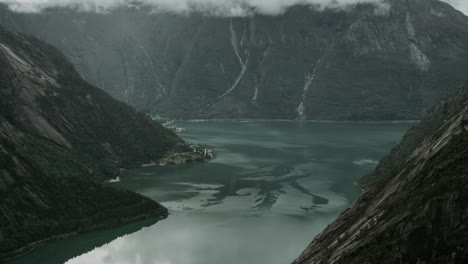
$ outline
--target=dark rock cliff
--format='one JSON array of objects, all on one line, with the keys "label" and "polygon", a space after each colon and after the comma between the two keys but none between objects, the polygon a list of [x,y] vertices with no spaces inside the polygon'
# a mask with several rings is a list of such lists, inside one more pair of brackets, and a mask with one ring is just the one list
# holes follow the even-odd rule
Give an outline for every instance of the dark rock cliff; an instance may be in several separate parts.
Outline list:
[{"label": "dark rock cliff", "polygon": [[12,28],[34,35],[56,46],[64,52],[85,79],[102,88],[116,98],[144,111],[186,118],[263,118],[361,120],[420,119],[428,109],[451,91],[447,87],[459,87],[467,77],[465,70],[468,66],[468,18],[445,3],[435,0],[387,0],[389,10],[364,4],[345,10],[329,10],[319,11],[303,6],[296,6],[279,16],[256,15],[242,18],[219,18],[193,14],[185,16],[158,13],[152,14],[146,10],[120,9],[107,14],[79,13],[68,10],[49,10],[42,14],[15,14],[5,10],[0,21]]},{"label": "dark rock cliff", "polygon": [[166,217],[167,210],[154,201],[131,192],[112,188],[103,182],[108,178],[117,176],[122,168],[134,166],[160,158],[180,140],[176,135],[144,115],[113,99],[102,91],[84,82],[63,55],[52,47],[31,37],[9,31],[0,26],[0,256],[0,260],[27,251],[44,240],[67,233],[80,232],[113,226],[147,216]]},{"label": "dark rock cliff", "polygon": [[390,177],[401,168],[416,148],[417,148],[426,140],[434,135],[440,127],[446,120],[447,116],[451,116],[461,109],[458,108],[468,100],[468,89],[462,89],[461,91],[457,90],[453,92],[451,96],[444,99],[430,111],[428,113],[417,125],[409,130],[402,139],[401,143],[391,150],[390,154],[380,161],[376,169],[368,175],[360,179],[357,183],[361,189],[367,189],[377,182],[382,178]]},{"label": "dark rock cliff", "polygon": [[367,190],[352,207],[347,210],[333,223],[317,237],[294,263],[298,264],[327,263],[343,263],[350,264],[377,263],[381,264],[390,263],[468,263],[468,107],[468,85],[461,90],[437,106],[420,124],[410,131],[400,144],[384,161],[388,162],[378,167],[377,172],[386,171],[386,175],[368,186]]}]

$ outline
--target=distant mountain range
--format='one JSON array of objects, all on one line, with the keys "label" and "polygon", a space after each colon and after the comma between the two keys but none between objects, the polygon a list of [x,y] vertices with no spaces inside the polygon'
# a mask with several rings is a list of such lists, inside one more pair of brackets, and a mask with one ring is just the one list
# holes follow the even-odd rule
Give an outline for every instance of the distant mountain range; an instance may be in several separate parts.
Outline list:
[{"label": "distant mountain range", "polygon": [[44,242],[62,235],[111,227],[148,216],[167,217],[167,210],[156,202],[134,193],[110,187],[103,181],[120,175],[121,169],[135,166],[161,158],[168,151],[182,140],[173,133],[143,114],[139,113],[82,80],[79,75],[63,55],[54,48],[34,38],[9,31],[0,26],[0,256],[0,260],[26,252]]},{"label": "distant mountain range", "polygon": [[17,14],[3,9],[2,23],[13,29],[33,35],[54,45],[64,52],[85,79],[108,92],[114,97],[143,111],[182,118],[271,118],[337,120],[419,120],[429,108],[451,91],[448,87],[460,86],[467,78],[468,56],[468,18],[447,4],[436,0],[388,0],[390,10],[382,10],[368,4],[361,4],[351,9],[318,11],[304,6],[294,6],[281,16],[258,15],[240,18],[207,17],[199,14],[181,15],[159,13],[155,14],[143,9],[120,9],[108,14],[82,13],[60,9],[49,10],[41,14]]}]

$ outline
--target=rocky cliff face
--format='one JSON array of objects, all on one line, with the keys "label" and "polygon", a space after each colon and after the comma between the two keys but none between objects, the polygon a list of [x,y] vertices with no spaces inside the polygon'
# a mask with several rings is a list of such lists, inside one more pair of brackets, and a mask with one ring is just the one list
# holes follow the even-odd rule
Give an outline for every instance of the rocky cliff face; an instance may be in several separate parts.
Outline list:
[{"label": "rocky cliff face", "polygon": [[428,112],[424,119],[420,121],[418,125],[410,129],[403,138],[400,144],[395,147],[388,156],[381,160],[376,169],[368,175],[360,179],[357,183],[360,188],[365,189],[369,188],[378,181],[383,178],[390,177],[402,166],[410,156],[424,141],[433,136],[446,120],[447,116],[451,116],[459,111],[459,107],[468,101],[468,92],[466,88],[460,92],[457,88],[456,92],[452,92],[452,96],[446,98],[434,108]]},{"label": "rocky cliff face", "polygon": [[103,183],[106,178],[115,177],[124,168],[160,158],[180,140],[175,134],[156,123],[146,116],[113,99],[102,91],[83,81],[61,53],[50,46],[31,37],[11,32],[0,26],[0,215],[0,259],[24,252],[35,246],[32,243],[67,233],[86,231],[115,225],[146,216],[153,215],[163,218],[168,212],[157,203],[134,193],[115,189]]},{"label": "rocky cliff face", "polygon": [[468,65],[468,18],[448,5],[436,0],[388,0],[389,9],[376,8],[370,5],[360,5],[348,10],[326,10],[321,12],[302,6],[293,7],[283,15],[275,17],[258,15],[242,18],[217,18],[194,14],[187,16],[164,14],[152,14],[143,10],[120,9],[109,14],[75,13],[68,10],[50,10],[43,14],[15,14],[5,11],[2,22],[15,29],[34,35],[59,47],[76,66],[85,79],[101,87],[115,97],[144,111],[180,117],[321,119],[344,120],[420,119],[428,108],[450,91],[446,87],[457,87],[468,77],[464,70]]},{"label": "rocky cliff face", "polygon": [[341,216],[316,238],[294,263],[298,264],[327,263],[383,263],[468,263],[468,168],[468,85],[460,91],[437,106],[420,125],[410,131],[401,144],[407,144],[412,137],[419,142],[416,146],[401,145],[395,149],[410,153],[403,158],[400,152],[394,150],[386,160],[393,160],[393,168],[382,178],[371,186],[352,207],[345,211]]}]

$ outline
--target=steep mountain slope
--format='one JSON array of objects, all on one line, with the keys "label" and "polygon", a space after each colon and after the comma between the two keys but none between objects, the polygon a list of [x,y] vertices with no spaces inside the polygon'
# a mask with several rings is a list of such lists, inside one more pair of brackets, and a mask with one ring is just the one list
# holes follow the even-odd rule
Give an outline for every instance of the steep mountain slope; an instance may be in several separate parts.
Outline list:
[{"label": "steep mountain slope", "polygon": [[[312,242],[302,255],[294,263],[298,264],[325,263],[383,263],[468,263],[468,257],[468,181],[468,84],[457,94],[443,102],[419,125],[410,132],[401,144],[411,143],[409,137],[421,142],[416,147],[401,145],[396,150],[412,151],[405,159],[393,156],[401,154],[395,151],[385,160],[398,160],[388,175],[369,188],[352,207],[347,210]],[[439,127],[433,130],[432,125]],[[433,132],[428,132],[427,127]]]},{"label": "steep mountain slope", "polygon": [[167,14],[150,14],[147,10],[121,9],[108,14],[76,13],[69,10],[50,10],[44,14],[15,14],[4,10],[2,22],[8,26],[36,36],[59,47],[77,67],[86,80],[98,85],[118,99],[147,112],[160,113],[181,117],[267,118],[355,120],[419,119],[427,109],[451,90],[444,87],[458,87],[468,77],[464,70],[468,65],[468,18],[445,3],[435,0],[386,0],[391,8],[387,10],[369,5],[360,5],[348,10],[326,10],[321,12],[302,6],[293,7],[283,15],[274,17],[259,15],[242,18],[219,18],[193,14],[186,16]]},{"label": "steep mountain slope", "polygon": [[[361,178],[357,183],[361,189],[365,189],[370,187],[381,179],[381,178],[390,177],[401,168],[416,148],[426,140],[434,135],[440,127],[446,120],[447,116],[450,116],[456,113],[461,105],[468,100],[468,89],[462,89],[461,91],[457,91],[451,96],[444,100],[431,110],[419,124],[408,131],[399,145],[392,149],[390,154],[380,161],[376,169],[371,173],[365,177]],[[464,86],[468,86],[467,82]]]},{"label": "steep mountain slope", "polygon": [[103,183],[106,178],[114,177],[120,173],[120,169],[158,159],[181,140],[174,134],[144,115],[113,99],[102,91],[84,82],[62,54],[50,46],[34,38],[8,31],[0,26],[0,235],[0,259],[24,252],[47,239],[68,233],[85,231],[112,226],[150,215],[161,217],[167,216],[167,210],[154,201],[127,191],[114,189]]}]

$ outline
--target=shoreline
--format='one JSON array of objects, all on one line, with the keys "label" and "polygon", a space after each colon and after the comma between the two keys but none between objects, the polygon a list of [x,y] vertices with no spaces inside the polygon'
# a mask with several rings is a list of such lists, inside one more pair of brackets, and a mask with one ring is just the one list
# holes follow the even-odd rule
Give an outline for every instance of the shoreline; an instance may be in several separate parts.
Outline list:
[{"label": "shoreline", "polygon": [[[21,257],[25,256],[35,250],[49,243],[80,235],[118,228],[129,224],[147,219],[154,218],[158,222],[167,218],[170,214],[168,209],[164,207],[162,213],[160,210],[123,219],[117,223],[109,224],[103,224],[81,230],[53,236],[38,241],[32,242],[14,251],[7,253],[3,256],[0,256],[0,260],[6,262]],[[199,146],[186,143],[179,146],[194,148],[196,152],[179,153],[177,152],[170,154],[169,153],[158,161],[146,164],[137,165],[121,170],[121,173],[114,178],[105,180],[104,183],[108,183],[112,184],[121,180],[121,177],[125,177],[125,171],[128,169],[155,166],[164,166],[168,165],[181,166],[188,163],[197,162],[202,163],[214,159],[214,155],[209,159],[206,158],[206,153],[203,155],[200,151],[201,148],[208,150],[209,149]],[[161,162],[167,162],[167,159],[171,159],[175,156],[180,158],[180,160],[161,165]],[[195,154],[192,156],[185,156],[189,154]],[[211,150],[209,150],[211,156]]]},{"label": "shoreline", "polygon": [[21,248],[6,254],[0,258],[1,262],[7,262],[27,255],[37,249],[49,243],[58,241],[62,240],[79,235],[91,233],[113,229],[127,225],[133,223],[147,219],[154,218],[156,221],[156,223],[167,218],[169,214],[168,210],[162,213],[160,210],[149,213],[143,214],[134,217],[122,219],[124,220],[120,222],[112,224],[103,224],[93,227],[78,231],[71,232],[57,235],[37,241],[29,243]]},{"label": "shoreline", "polygon": [[143,164],[139,167],[154,167],[158,166],[162,167],[167,166],[179,166],[184,165],[190,163],[201,163],[213,160],[215,159],[214,151],[206,147],[186,142],[178,145],[172,150],[165,154],[165,156],[155,161],[152,161],[148,163]]}]

